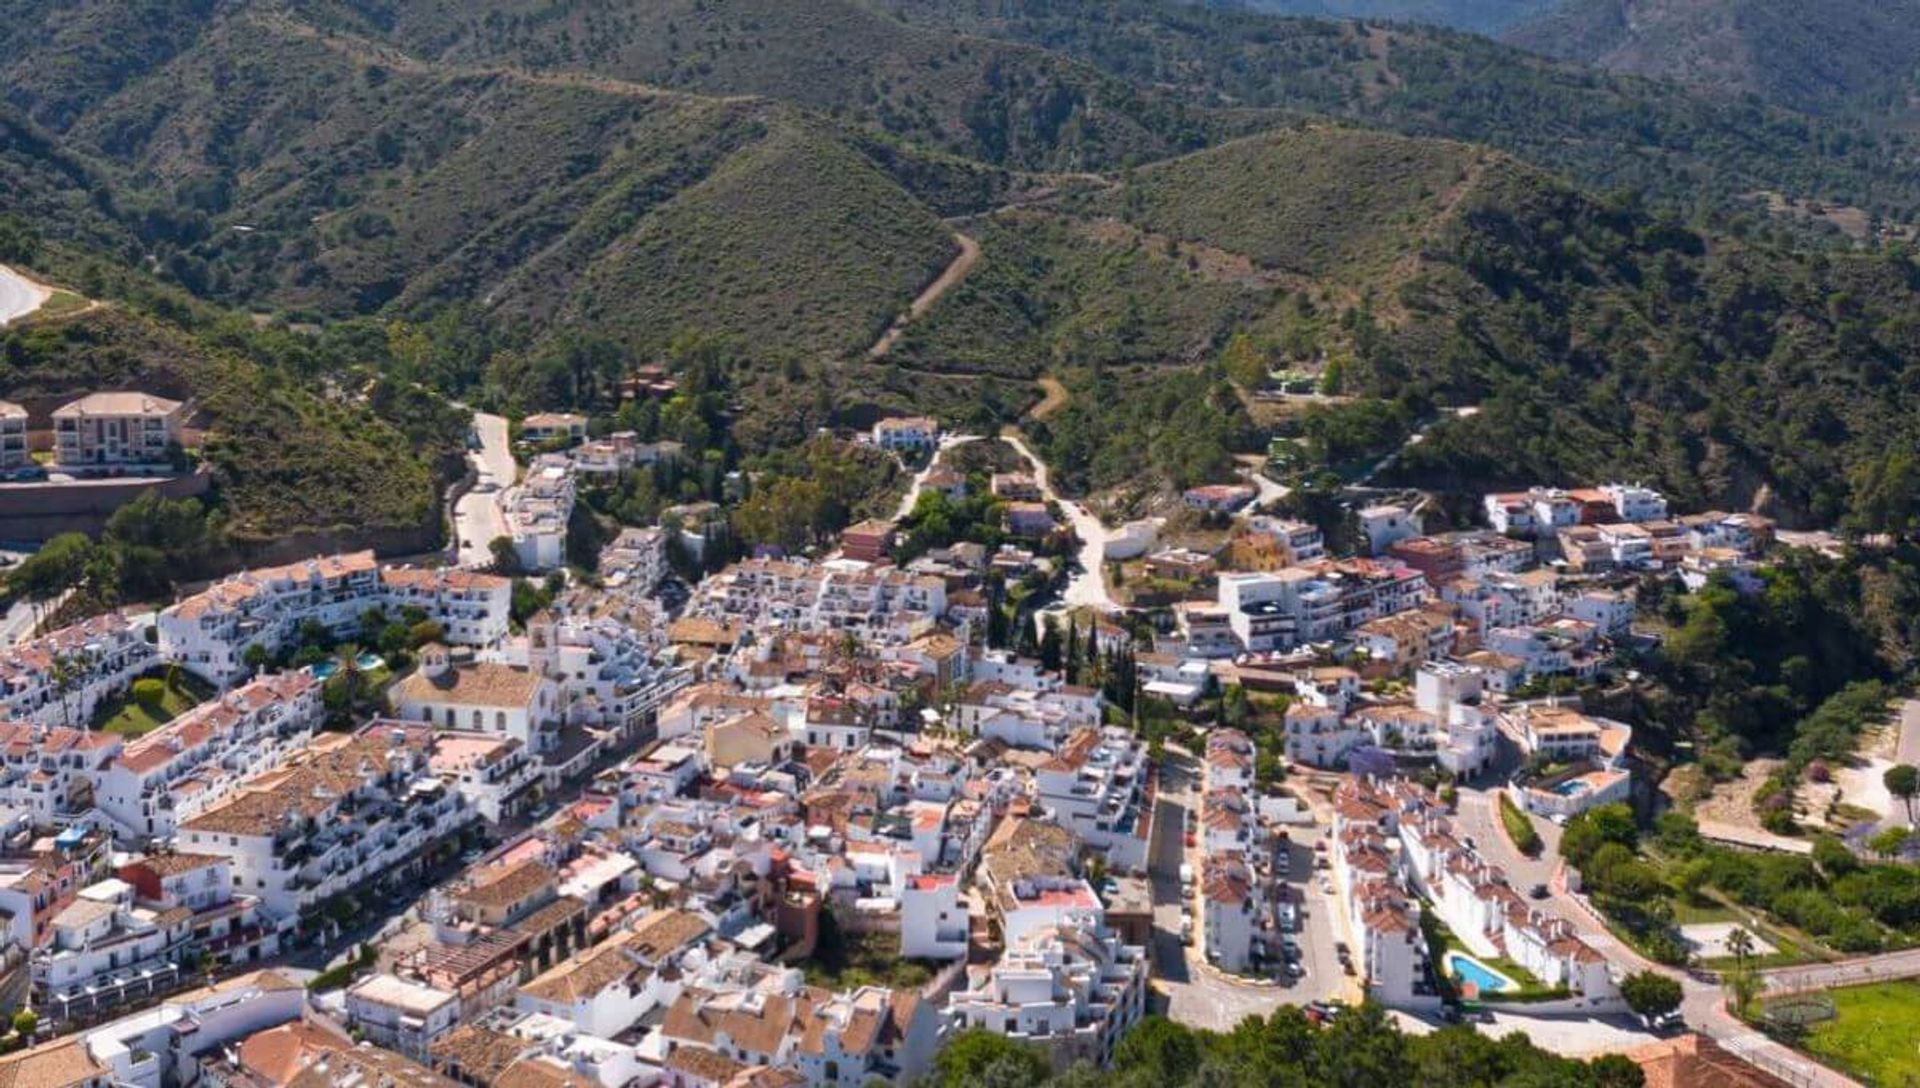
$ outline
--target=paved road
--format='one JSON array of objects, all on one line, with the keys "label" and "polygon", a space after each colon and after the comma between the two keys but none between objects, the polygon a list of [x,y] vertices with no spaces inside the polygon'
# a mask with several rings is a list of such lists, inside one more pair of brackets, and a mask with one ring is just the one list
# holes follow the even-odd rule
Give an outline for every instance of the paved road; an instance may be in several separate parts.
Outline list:
[{"label": "paved road", "polygon": [[27,279],[11,269],[0,265],[0,326],[31,313],[42,305],[51,294],[47,289]]},{"label": "paved road", "polygon": [[1196,918],[1195,945],[1184,945],[1179,936],[1182,921],[1179,867],[1184,860],[1197,865],[1198,856],[1189,856],[1183,842],[1186,813],[1198,804],[1197,768],[1189,757],[1170,755],[1163,765],[1149,852],[1149,875],[1154,905],[1154,928],[1151,954],[1156,988],[1168,996],[1167,1015],[1186,1025],[1220,1031],[1230,1030],[1249,1016],[1267,1017],[1279,1006],[1350,995],[1335,955],[1335,914],[1327,899],[1311,886],[1312,838],[1305,835],[1293,846],[1291,886],[1302,892],[1306,906],[1305,931],[1298,935],[1307,969],[1305,979],[1277,985],[1237,981],[1204,964]]},{"label": "paved road", "polygon": [[482,447],[468,455],[476,471],[476,484],[458,500],[454,513],[459,565],[466,567],[483,567],[492,564],[489,543],[507,530],[500,504],[503,494],[517,479],[517,468],[510,449],[507,420],[500,416],[475,412],[474,428]]},{"label": "paved road", "polygon": [[1479,412],[1478,405],[1449,409],[1410,434],[1400,447],[1390,452],[1355,480],[1356,485],[1367,485],[1380,473],[1392,465],[1405,450],[1421,443],[1432,428],[1448,420],[1469,418]]},{"label": "paved road", "polygon": [[937,451],[923,468],[913,476],[907,489],[893,515],[893,520],[897,522],[903,519],[911,512],[924,488],[925,481],[939,463],[941,454],[954,447],[980,440],[980,436],[964,434],[944,435],[939,441]]},{"label": "paved road", "polygon": [[[1462,789],[1457,820],[1462,834],[1473,837],[1479,851],[1489,860],[1506,868],[1512,881],[1524,890],[1536,883],[1546,883],[1553,894],[1536,905],[1568,920],[1583,939],[1607,958],[1620,975],[1650,969],[1681,981],[1683,989],[1682,1013],[1688,1026],[1791,1083],[1819,1088],[1841,1088],[1855,1082],[1771,1040],[1733,1017],[1724,1007],[1724,992],[1719,984],[1696,979],[1680,971],[1650,962],[1612,935],[1579,897],[1569,892],[1557,861],[1559,828],[1547,821],[1534,820],[1546,846],[1538,860],[1519,855],[1495,824],[1498,819],[1495,799],[1488,793]],[[1920,974],[1920,949],[1861,959],[1842,964],[1780,969],[1764,973],[1764,983],[1773,990],[1829,986],[1898,974]]]},{"label": "paved road", "polygon": [[1058,504],[1066,514],[1082,546],[1077,556],[1081,570],[1071,578],[1062,598],[1068,608],[1090,607],[1109,612],[1119,609],[1105,582],[1104,557],[1105,543],[1114,533],[1080,503],[1061,497],[1052,484],[1048,467],[1031,449],[1018,434],[1008,430],[1001,437],[1029,462],[1037,485],[1047,500]]}]

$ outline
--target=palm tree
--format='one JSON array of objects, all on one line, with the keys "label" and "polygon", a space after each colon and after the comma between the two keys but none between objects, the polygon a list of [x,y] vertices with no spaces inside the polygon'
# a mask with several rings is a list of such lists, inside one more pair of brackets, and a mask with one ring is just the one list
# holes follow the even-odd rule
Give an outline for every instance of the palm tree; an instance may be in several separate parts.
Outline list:
[{"label": "palm tree", "polygon": [[92,669],[92,655],[85,650],[73,654],[59,653],[54,655],[50,668],[50,679],[61,704],[62,725],[72,727],[71,695]]},{"label": "palm tree", "polygon": [[336,671],[332,679],[339,682],[343,695],[342,705],[349,724],[355,714],[364,675],[357,660],[362,652],[358,644],[349,642],[337,646],[335,650]]},{"label": "palm tree", "polygon": [[1744,971],[1746,958],[1754,951],[1754,943],[1751,934],[1743,927],[1736,926],[1729,934],[1726,940],[1727,949],[1732,952],[1736,959],[1736,965]]}]

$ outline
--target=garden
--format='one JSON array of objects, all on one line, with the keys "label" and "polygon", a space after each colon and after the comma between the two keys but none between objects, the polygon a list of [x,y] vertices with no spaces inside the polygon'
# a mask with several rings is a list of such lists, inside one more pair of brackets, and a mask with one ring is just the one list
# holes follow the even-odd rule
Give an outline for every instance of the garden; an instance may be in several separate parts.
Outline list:
[{"label": "garden", "polygon": [[1769,1002],[1760,1019],[1770,1032],[1869,1086],[1920,1084],[1920,981],[1902,980],[1826,991],[1811,1002],[1795,998]]},{"label": "garden", "polygon": [[170,668],[159,674],[135,679],[126,691],[101,703],[96,709],[92,723],[93,729],[132,738],[153,731],[213,696],[215,689],[200,678],[176,668]]},{"label": "garden", "polygon": [[[1587,892],[1618,934],[1649,957],[1673,965],[1697,958],[1705,966],[1768,967],[1911,946],[1920,936],[1920,870],[1861,857],[1831,835],[1817,838],[1809,854],[1762,853],[1717,845],[1702,838],[1692,820],[1674,811],[1658,817],[1654,834],[1643,839],[1626,805],[1605,805],[1570,820],[1561,839],[1561,854],[1580,873]],[[1695,950],[1688,936],[1706,943]]]}]

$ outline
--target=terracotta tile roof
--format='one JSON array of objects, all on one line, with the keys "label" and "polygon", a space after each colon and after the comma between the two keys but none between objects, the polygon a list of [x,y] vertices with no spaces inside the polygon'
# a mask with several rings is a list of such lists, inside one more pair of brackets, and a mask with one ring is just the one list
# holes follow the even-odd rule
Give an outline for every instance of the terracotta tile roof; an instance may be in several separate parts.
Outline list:
[{"label": "terracotta tile roof", "polygon": [[529,669],[492,662],[477,662],[451,668],[441,676],[431,677],[417,670],[399,682],[393,696],[396,702],[449,703],[462,706],[523,708],[531,705],[545,678]]},{"label": "terracotta tile roof", "polygon": [[525,900],[543,887],[551,887],[557,884],[557,873],[535,857],[515,863],[473,873],[468,887],[455,894],[458,900],[484,908],[507,907]]},{"label": "terracotta tile roof", "polygon": [[530,1057],[519,1060],[502,1073],[494,1082],[493,1088],[602,1088],[597,1080],[577,1074],[543,1059]]},{"label": "terracotta tile roof", "polygon": [[1788,1082],[1758,1068],[1728,1052],[1714,1041],[1695,1034],[1688,1034],[1677,1038],[1650,1044],[1628,1052],[1627,1056],[1641,1068],[1646,1088],[1788,1088]]},{"label": "terracotta tile roof", "polygon": [[661,909],[653,912],[638,922],[627,936],[633,951],[647,961],[654,962],[703,937],[711,929],[705,920],[691,912],[672,909]]},{"label": "terracotta tile roof", "polygon": [[519,991],[533,999],[569,1006],[588,1000],[611,987],[631,980],[637,975],[644,974],[649,970],[629,955],[630,935],[621,934],[564,961],[523,985]]},{"label": "terracotta tile roof", "polygon": [[74,1088],[91,1083],[94,1079],[107,1077],[109,1072],[92,1058],[80,1036],[70,1036],[20,1052],[0,1057],[0,1088]]},{"label": "terracotta tile roof", "polygon": [[436,1063],[446,1063],[455,1067],[469,1080],[484,1085],[494,1083],[503,1072],[533,1048],[527,1040],[474,1025],[461,1025],[429,1045],[429,1053]]}]

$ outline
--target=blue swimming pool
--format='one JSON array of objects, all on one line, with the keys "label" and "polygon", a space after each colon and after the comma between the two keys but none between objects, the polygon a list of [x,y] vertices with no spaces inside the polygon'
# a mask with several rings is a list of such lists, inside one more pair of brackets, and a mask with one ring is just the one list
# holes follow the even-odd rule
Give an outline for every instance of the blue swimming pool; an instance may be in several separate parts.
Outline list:
[{"label": "blue swimming pool", "polygon": [[1516,988],[1512,980],[1469,956],[1458,952],[1449,952],[1445,961],[1448,973],[1452,977],[1463,982],[1472,983],[1481,994],[1490,994]]},{"label": "blue swimming pool", "polygon": [[384,660],[380,655],[369,652],[364,652],[355,657],[355,664],[361,671],[371,671],[377,669],[385,664]]},{"label": "blue swimming pool", "polygon": [[1572,797],[1588,792],[1591,788],[1591,784],[1584,779],[1577,778],[1561,782],[1553,787],[1553,792],[1561,796]]},{"label": "blue swimming pool", "polygon": [[317,679],[324,682],[332,677],[337,670],[337,664],[332,661],[324,661],[308,666],[308,671]]}]

